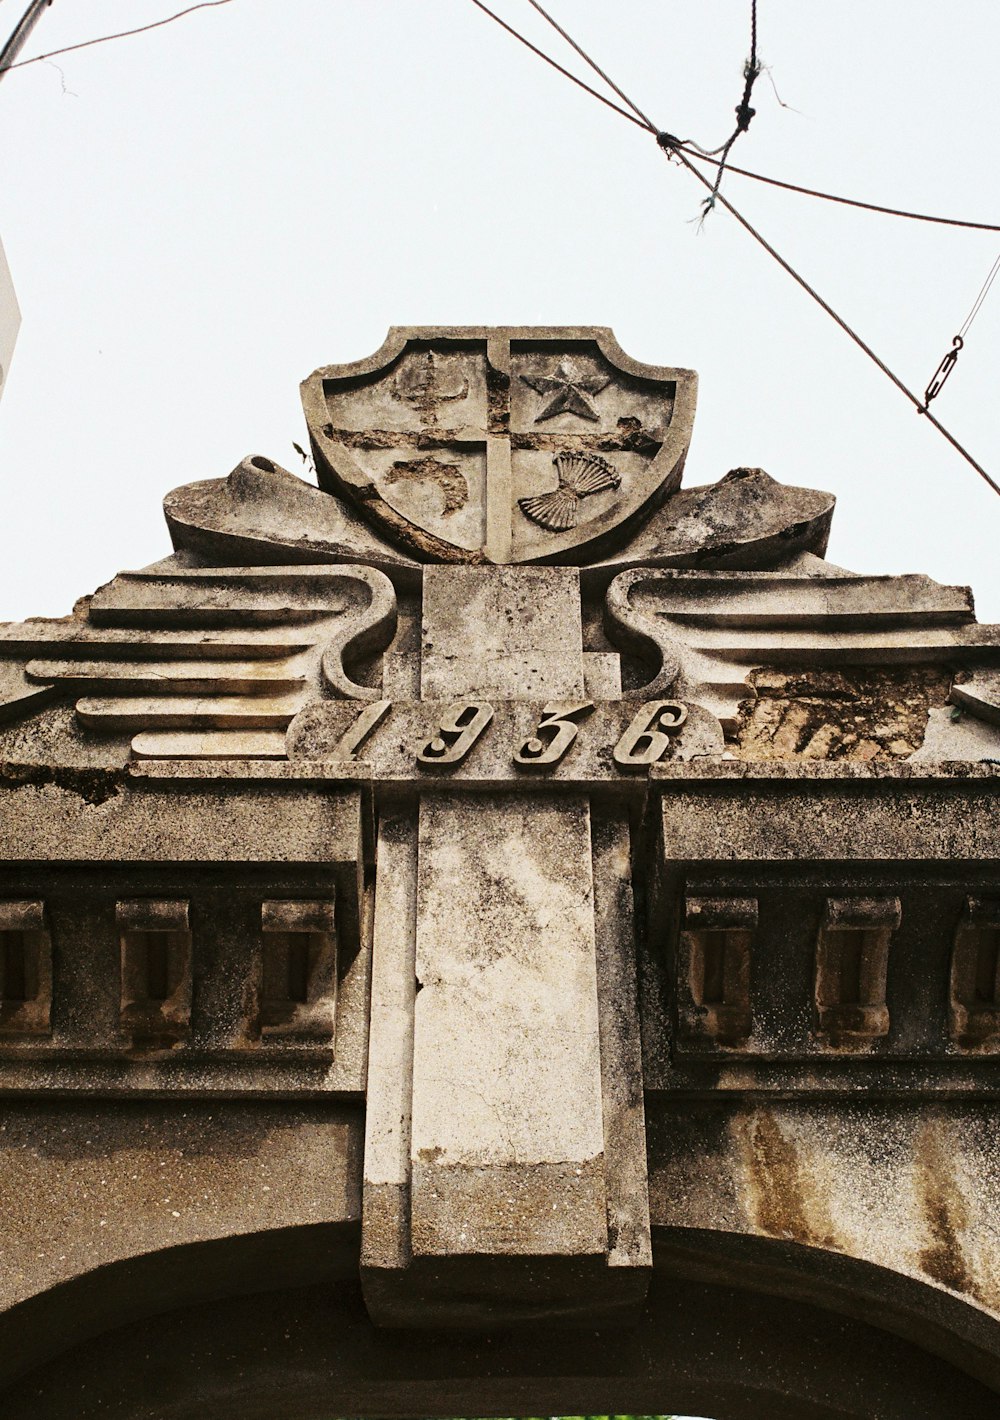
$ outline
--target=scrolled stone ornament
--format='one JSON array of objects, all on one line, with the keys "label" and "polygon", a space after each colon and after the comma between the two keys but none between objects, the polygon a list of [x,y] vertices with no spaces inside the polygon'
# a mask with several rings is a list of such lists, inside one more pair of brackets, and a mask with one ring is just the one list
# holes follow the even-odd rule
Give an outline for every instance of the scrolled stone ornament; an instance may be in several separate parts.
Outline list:
[{"label": "scrolled stone ornament", "polygon": [[624,769],[640,769],[660,761],[666,754],[670,746],[670,735],[682,727],[688,716],[687,707],[678,701],[659,700],[643,703],[612,752],[615,764]]},{"label": "scrolled stone ornament", "polygon": [[487,703],[466,701],[455,704],[441,721],[438,735],[431,739],[416,755],[418,762],[427,765],[456,765],[463,760],[492,720],[494,713],[493,707]]}]

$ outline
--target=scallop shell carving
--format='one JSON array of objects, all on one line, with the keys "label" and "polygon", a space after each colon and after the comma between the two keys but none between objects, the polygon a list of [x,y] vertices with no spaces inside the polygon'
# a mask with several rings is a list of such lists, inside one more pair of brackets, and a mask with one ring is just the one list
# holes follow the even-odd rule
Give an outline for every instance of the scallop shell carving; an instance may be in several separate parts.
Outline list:
[{"label": "scallop shell carving", "polygon": [[563,531],[576,526],[579,501],[578,495],[569,488],[561,487],[549,493],[519,500],[519,506],[528,518],[550,531]]},{"label": "scallop shell carving", "polygon": [[545,494],[519,499],[519,505],[525,516],[547,530],[556,532],[568,530],[577,524],[580,500],[584,497],[611,488],[619,488],[621,481],[620,476],[614,468],[598,455],[568,452],[562,452],[553,459],[560,485],[556,490]]},{"label": "scallop shell carving", "polygon": [[558,472],[559,484],[573,490],[581,497],[611,488],[619,488],[621,480],[619,474],[609,463],[598,455],[562,452],[552,460]]}]

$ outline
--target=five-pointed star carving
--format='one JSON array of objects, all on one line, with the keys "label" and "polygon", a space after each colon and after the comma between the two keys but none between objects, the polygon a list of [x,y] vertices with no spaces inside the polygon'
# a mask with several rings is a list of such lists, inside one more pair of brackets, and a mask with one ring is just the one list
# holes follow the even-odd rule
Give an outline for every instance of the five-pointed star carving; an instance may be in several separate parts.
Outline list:
[{"label": "five-pointed star carving", "polygon": [[599,376],[585,376],[571,360],[561,360],[552,376],[520,376],[524,382],[539,393],[552,396],[536,416],[534,422],[538,423],[564,413],[595,421],[599,420],[600,416],[591,397],[605,388],[610,382],[610,378]]}]

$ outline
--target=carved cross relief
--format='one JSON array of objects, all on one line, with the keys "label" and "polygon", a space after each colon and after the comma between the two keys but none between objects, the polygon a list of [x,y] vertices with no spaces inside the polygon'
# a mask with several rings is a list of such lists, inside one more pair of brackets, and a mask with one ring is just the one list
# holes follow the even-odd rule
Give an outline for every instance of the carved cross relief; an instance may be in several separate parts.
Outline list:
[{"label": "carved cross relief", "polygon": [[319,370],[302,386],[320,483],[363,508],[365,515],[424,561],[529,563],[598,548],[624,521],[641,515],[678,484],[693,415],[695,378],[690,371],[640,365],[620,351],[609,332],[493,328],[419,331],[394,337],[370,360]]}]

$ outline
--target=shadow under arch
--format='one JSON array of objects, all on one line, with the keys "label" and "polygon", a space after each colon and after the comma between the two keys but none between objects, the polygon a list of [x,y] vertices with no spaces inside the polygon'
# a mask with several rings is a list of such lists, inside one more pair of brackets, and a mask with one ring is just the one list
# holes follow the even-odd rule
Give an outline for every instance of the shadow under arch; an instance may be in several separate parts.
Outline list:
[{"label": "shadow under arch", "polygon": [[884,1270],[781,1242],[657,1229],[653,1283],[644,1316],[635,1330],[589,1332],[535,1328],[493,1335],[379,1331],[369,1323],[357,1282],[357,1223],[286,1229],[169,1249],[105,1267],[21,1305],[0,1320],[0,1354],[10,1380],[0,1387],[3,1420],[301,1420],[333,1420],[337,1416],[539,1415],[679,1411],[733,1420],[994,1420],[1000,1408],[994,1371],[999,1348],[995,1324],[961,1300],[909,1279],[886,1301]]}]

